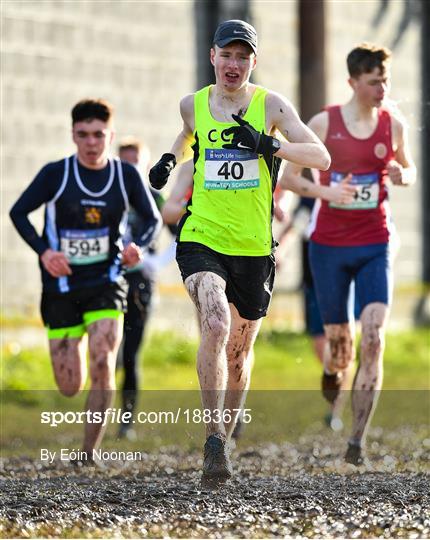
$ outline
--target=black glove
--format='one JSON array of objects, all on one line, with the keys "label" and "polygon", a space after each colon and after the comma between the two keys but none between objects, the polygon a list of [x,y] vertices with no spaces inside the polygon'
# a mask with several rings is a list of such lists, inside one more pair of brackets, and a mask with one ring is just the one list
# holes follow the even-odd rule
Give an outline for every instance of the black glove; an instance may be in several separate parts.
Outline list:
[{"label": "black glove", "polygon": [[224,136],[233,135],[231,143],[224,144],[223,149],[243,149],[260,154],[267,154],[271,155],[279,149],[279,145],[277,148],[273,145],[274,137],[269,136],[258,132],[254,127],[237,115],[233,114],[232,117],[239,125],[228,128],[224,132]]},{"label": "black glove", "polygon": [[166,184],[170,173],[176,165],[176,159],[174,154],[169,153],[165,153],[155,165],[150,169],[149,174],[149,179],[151,186],[155,189],[159,190],[163,188]]}]

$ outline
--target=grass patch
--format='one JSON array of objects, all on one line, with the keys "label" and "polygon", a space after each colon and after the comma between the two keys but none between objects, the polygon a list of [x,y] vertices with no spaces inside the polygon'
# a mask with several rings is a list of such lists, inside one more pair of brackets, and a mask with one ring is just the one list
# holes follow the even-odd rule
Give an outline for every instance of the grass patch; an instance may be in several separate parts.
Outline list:
[{"label": "grass patch", "polygon": [[[252,388],[263,389],[319,390],[321,371],[321,367],[314,355],[309,337],[305,334],[285,331],[262,331],[255,346],[256,360],[253,375]],[[384,389],[391,390],[419,390],[430,389],[430,333],[428,329],[422,328],[386,334],[386,346],[384,358]]]},{"label": "grass patch", "polygon": [[[285,331],[266,331],[261,332],[255,346],[255,361],[251,388],[260,390],[279,389],[302,390],[318,390],[321,367],[314,355],[310,340],[305,334]],[[155,332],[147,339],[140,356],[141,386],[142,390],[183,390],[198,389],[195,361],[198,346],[198,342],[172,332]],[[405,390],[430,389],[430,334],[426,328],[387,334],[384,367],[384,389],[401,389]],[[25,390],[54,390],[56,387],[47,350],[43,348],[25,349],[20,350],[5,347],[2,353],[2,389],[10,391]],[[123,374],[119,369],[116,377],[119,383]]]},{"label": "grass patch", "polygon": [[[321,423],[326,406],[319,392],[321,367],[315,357],[308,337],[300,333],[263,330],[255,344],[255,360],[251,390],[247,402],[252,411],[252,422],[247,429],[248,437],[275,439],[286,435],[290,438],[300,435],[303,430]],[[6,454],[13,455],[28,452],[36,454],[42,446],[78,448],[81,441],[83,426],[79,424],[64,424],[55,429],[40,424],[40,411],[83,411],[86,395],[80,395],[70,399],[62,397],[56,389],[47,349],[20,350],[16,347],[3,350],[2,389],[2,444]],[[428,420],[428,397],[430,341],[428,331],[420,329],[388,334],[385,358],[384,389],[372,425],[389,426],[399,422],[411,425],[425,424]],[[195,359],[198,343],[172,332],[158,332],[150,336],[141,353],[140,362],[142,391],[139,397],[139,410],[154,411],[171,411],[181,407],[200,407],[199,387],[195,366]],[[150,450],[164,444],[182,443],[189,447],[200,444],[203,433],[203,424],[185,425],[183,421],[174,428],[170,425],[136,425],[139,441],[128,445],[132,451],[146,446]],[[116,448],[117,425],[109,425],[103,446]],[[346,428],[350,423],[350,412],[347,406],[344,417]],[[117,374],[118,385],[122,379],[122,369]],[[120,407],[118,393],[116,406]]]}]

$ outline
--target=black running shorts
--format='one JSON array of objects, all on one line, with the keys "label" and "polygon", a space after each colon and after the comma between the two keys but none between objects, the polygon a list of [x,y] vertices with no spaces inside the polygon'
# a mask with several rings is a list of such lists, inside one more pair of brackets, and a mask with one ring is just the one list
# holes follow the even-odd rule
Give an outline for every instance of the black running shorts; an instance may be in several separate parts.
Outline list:
[{"label": "black running shorts", "polygon": [[271,298],[274,283],[275,271],[275,260],[273,255],[263,256],[243,256],[225,255],[217,252],[202,244],[193,242],[179,242],[177,246],[176,258],[183,280],[198,272],[213,272],[226,281],[226,294],[228,301],[236,307],[241,317],[248,320],[257,320],[266,315]]},{"label": "black running shorts", "polygon": [[127,308],[127,282],[122,278],[120,282],[101,285],[76,290],[66,293],[48,292],[46,291],[42,292],[41,305],[41,313],[44,324],[50,329],[59,329],[75,327],[84,323],[84,315],[89,312],[96,312],[101,311],[106,312],[110,311],[125,312]]}]

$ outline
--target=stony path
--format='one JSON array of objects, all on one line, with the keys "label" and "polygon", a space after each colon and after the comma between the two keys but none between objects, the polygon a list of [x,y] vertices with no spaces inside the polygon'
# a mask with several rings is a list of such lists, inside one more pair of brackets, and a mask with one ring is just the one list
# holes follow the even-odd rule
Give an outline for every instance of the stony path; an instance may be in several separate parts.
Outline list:
[{"label": "stony path", "polygon": [[200,453],[187,454],[176,448],[166,448],[157,455],[148,453],[143,461],[124,468],[113,467],[105,471],[91,469],[77,470],[58,461],[49,467],[25,457],[4,460],[1,478],[2,496],[0,504],[1,532],[2,537],[96,537],[259,538],[263,537],[356,538],[378,537],[385,538],[428,538],[430,534],[430,476],[428,466],[429,439],[416,441],[410,452],[412,434],[406,430],[379,442],[374,441],[369,450],[370,465],[357,468],[343,463],[341,443],[328,446],[325,436],[302,437],[297,444],[267,445],[237,450],[233,453],[236,475],[234,481],[216,491],[203,490],[200,485]]}]

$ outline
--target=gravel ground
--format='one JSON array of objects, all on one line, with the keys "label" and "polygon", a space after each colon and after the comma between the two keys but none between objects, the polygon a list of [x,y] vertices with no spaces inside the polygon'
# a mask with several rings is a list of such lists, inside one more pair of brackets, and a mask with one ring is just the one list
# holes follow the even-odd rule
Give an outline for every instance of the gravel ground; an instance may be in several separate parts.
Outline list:
[{"label": "gravel ground", "polygon": [[328,538],[339,537],[356,538],[428,538],[430,534],[429,457],[430,439],[425,438],[426,428],[421,429],[419,437],[409,429],[404,428],[388,434],[375,430],[369,438],[369,463],[358,468],[343,462],[344,444],[331,434],[313,434],[302,437],[297,443],[267,444],[246,448],[244,440],[233,453],[235,479],[216,491],[203,490],[200,485],[201,454],[196,452],[187,453],[176,447],[162,448],[158,454],[145,454],[144,460],[121,466],[116,462],[106,471],[91,469],[77,470],[66,463],[57,461],[50,466],[26,457],[4,459],[2,463],[0,514],[1,534],[3,538],[74,537],[233,538],[287,537]]}]

